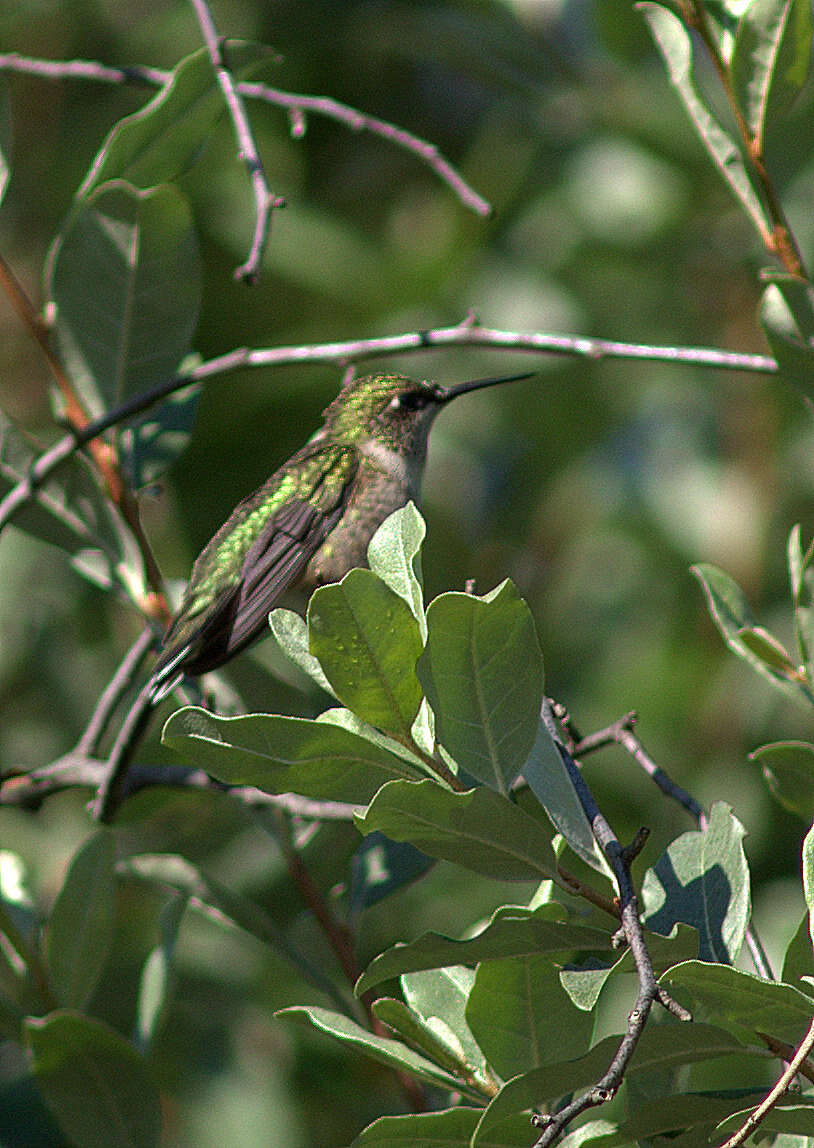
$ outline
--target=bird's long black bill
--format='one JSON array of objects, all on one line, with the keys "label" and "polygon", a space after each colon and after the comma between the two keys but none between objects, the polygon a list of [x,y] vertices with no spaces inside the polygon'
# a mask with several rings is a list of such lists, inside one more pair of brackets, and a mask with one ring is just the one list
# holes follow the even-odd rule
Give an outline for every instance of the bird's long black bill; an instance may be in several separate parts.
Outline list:
[{"label": "bird's long black bill", "polygon": [[438,402],[445,403],[461,394],[486,387],[527,379],[534,376],[534,371],[512,375],[486,378],[470,381],[447,387],[439,387],[438,392]]}]

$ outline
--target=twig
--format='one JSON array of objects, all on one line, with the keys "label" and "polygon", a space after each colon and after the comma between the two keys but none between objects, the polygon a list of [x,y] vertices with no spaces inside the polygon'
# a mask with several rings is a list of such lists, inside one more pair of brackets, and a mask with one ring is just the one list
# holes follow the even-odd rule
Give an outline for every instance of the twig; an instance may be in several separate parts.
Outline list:
[{"label": "twig", "polygon": [[250,175],[255,203],[255,225],[250,252],[245,262],[235,270],[235,278],[253,284],[257,282],[264,252],[268,241],[272,210],[285,207],[285,200],[275,195],[270,189],[242,98],[225,58],[224,43],[218,35],[212,14],[205,0],[190,0],[197,17],[212,64],[232,121],[239,150],[239,158],[245,165]]},{"label": "twig", "polygon": [[139,636],[132,645],[104,690],[84,731],[77,744],[75,752],[83,757],[92,757],[96,752],[113,712],[126,691],[131,685],[144,657],[156,639],[152,626],[147,625],[142,630]]},{"label": "twig", "polygon": [[814,1019],[812,1019],[807,1032],[795,1054],[774,1086],[761,1104],[748,1116],[739,1130],[721,1145],[721,1148],[734,1148],[743,1143],[761,1123],[787,1091],[799,1069],[814,1047]]},{"label": "twig", "polygon": [[278,366],[296,363],[329,363],[341,365],[390,354],[420,352],[434,347],[473,346],[493,347],[584,358],[597,361],[605,357],[681,363],[712,368],[772,374],[778,371],[777,362],[770,357],[706,348],[656,346],[574,336],[507,331],[480,326],[471,314],[454,326],[368,339],[261,349],[237,348],[202,363],[127,401],[80,429],[74,429],[40,457],[23,480],[10,490],[0,502],[0,531],[33,496],[36,491],[67,458],[110,428],[140,413],[180,390],[239,368]]},{"label": "twig", "polygon": [[[491,205],[472,188],[433,144],[389,122],[367,114],[330,97],[296,94],[273,88],[261,83],[239,82],[235,86],[239,95],[264,101],[287,111],[292,125],[293,135],[300,136],[304,133],[305,115],[311,113],[333,119],[356,132],[367,131],[409,152],[431,169],[442,182],[446,184],[465,206],[485,218],[492,213]],[[49,61],[22,56],[17,53],[0,53],[0,70],[32,74],[48,80],[79,79],[110,83],[135,83],[162,86],[170,80],[172,72],[148,67],[112,67],[93,61]]]},{"label": "twig", "polygon": [[554,1143],[568,1124],[580,1113],[609,1101],[619,1089],[654,1002],[658,1002],[673,1015],[682,1020],[689,1020],[692,1016],[657,983],[639,919],[637,900],[630,872],[631,863],[643,843],[646,834],[643,830],[629,847],[622,847],[595,801],[575,761],[560,739],[549,702],[544,698],[542,710],[543,719],[552,735],[573,786],[597,841],[613,871],[619,894],[621,930],[632,954],[639,981],[637,999],[628,1017],[627,1029],[608,1068],[601,1078],[580,1097],[563,1106],[557,1113],[535,1116],[532,1121],[543,1130],[533,1148],[543,1148]]},{"label": "twig", "polygon": [[91,806],[91,815],[102,823],[110,823],[123,798],[125,777],[133,754],[145,732],[153,711],[153,683],[150,679],[138,693],[124,719],[115,740],[106,764],[103,778]]}]

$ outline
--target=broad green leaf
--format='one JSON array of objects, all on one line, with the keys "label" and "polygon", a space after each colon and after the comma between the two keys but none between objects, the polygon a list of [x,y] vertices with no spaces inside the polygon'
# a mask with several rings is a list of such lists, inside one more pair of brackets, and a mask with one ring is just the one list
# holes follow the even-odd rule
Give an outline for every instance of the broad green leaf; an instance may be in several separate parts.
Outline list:
[{"label": "broad green leaf", "polygon": [[340,1041],[346,1046],[357,1050],[388,1066],[405,1071],[421,1080],[447,1091],[459,1091],[476,1099],[480,1095],[471,1086],[442,1069],[423,1056],[396,1040],[377,1036],[347,1017],[319,1007],[292,1006],[278,1011],[275,1015],[308,1024]]},{"label": "broad green leaf", "polygon": [[763,293],[760,305],[760,321],[772,352],[777,361],[781,377],[793,384],[809,399],[813,397],[812,372],[814,368],[814,295],[809,285],[790,279],[783,279],[768,284]]},{"label": "broad green leaf", "polygon": [[814,978],[814,955],[810,925],[810,918],[807,912],[801,920],[799,926],[787,947],[784,958],[781,980],[794,986],[811,995],[812,987],[810,983],[797,984],[802,977]]},{"label": "broad green leaf", "polygon": [[283,608],[276,608],[269,614],[269,622],[274,637],[281,649],[290,660],[327,693],[334,697],[332,688],[319,663],[318,659],[311,654],[309,649],[307,624],[302,616],[294,611]]},{"label": "broad green leaf", "polygon": [[398,742],[363,720],[357,714],[346,708],[338,706],[323,710],[314,721],[335,725],[347,730],[382,748],[386,753],[393,753],[417,768],[423,779],[431,775],[435,780],[437,776],[411,749]]},{"label": "broad green leaf", "polygon": [[[491,1128],[512,1114],[551,1102],[591,1085],[606,1071],[619,1047],[620,1036],[607,1036],[582,1057],[538,1068],[509,1081],[484,1112],[472,1144],[481,1145],[489,1141],[483,1137]],[[660,1025],[650,1025],[641,1036],[626,1074],[628,1078],[640,1073],[671,1069],[690,1064],[746,1052],[737,1040],[724,1030],[711,1025],[670,1021]]]},{"label": "broad green leaf", "polygon": [[63,358],[87,408],[95,417],[172,376],[188,353],[196,326],[201,294],[200,258],[190,210],[183,195],[169,184],[143,191],[121,181],[102,185],[75,210],[53,247],[46,291],[56,312],[55,333]]},{"label": "broad green leaf", "polygon": [[659,980],[673,994],[680,990],[682,1002],[690,997],[692,1010],[723,1024],[734,1024],[757,1033],[765,1033],[791,1044],[797,1044],[811,1022],[812,1002],[810,997],[789,985],[764,980],[753,974],[737,970],[727,965],[690,961],[671,968]]},{"label": "broad green leaf", "polygon": [[692,40],[682,21],[659,3],[644,2],[638,6],[648,23],[657,45],[665,60],[671,81],[714,163],[761,233],[769,232],[771,228],[750,170],[734,138],[722,127],[708,105],[695,76]]},{"label": "broad green leaf", "polygon": [[732,963],[740,951],[751,908],[748,866],[742,846],[745,830],[724,802],[716,802],[711,808],[707,830],[687,832],[672,842],[653,868],[647,871],[643,884],[645,923],[651,929],[666,936],[679,921],[693,926],[699,933],[699,955],[704,960]]},{"label": "broad green leaf", "polygon": [[133,490],[138,490],[157,481],[183,453],[189,443],[197,414],[201,389],[195,386],[171,395],[148,413],[119,432],[119,441],[123,467]]},{"label": "broad green leaf", "polygon": [[[103,554],[107,569],[106,585],[114,581],[114,572],[122,569],[127,561],[137,561],[125,545],[128,531],[118,511],[103,493],[96,473],[83,454],[74,454],[39,488],[34,499],[28,501],[12,518],[14,525],[42,541],[57,546],[77,558],[92,551]],[[0,411],[0,498],[25,478],[37,455],[21,432]]]},{"label": "broad green leaf", "polygon": [[[709,1145],[714,1128],[731,1113],[733,1101],[730,1097],[692,1093],[673,1092],[672,1094],[649,1099],[639,1104],[629,1119],[620,1124],[619,1135],[631,1137],[638,1144],[662,1136],[669,1142],[674,1139],[686,1144]],[[765,1094],[755,1088],[745,1094],[754,1098],[756,1104]],[[741,1104],[744,1098],[742,1093],[738,1099]]]},{"label": "broad green leaf", "polygon": [[789,680],[801,680],[802,676],[798,668],[794,665],[788,652],[779,640],[764,628],[760,626],[755,626],[751,628],[743,628],[738,632],[738,636],[745,647],[752,653],[770,670]]},{"label": "broad green leaf", "polygon": [[510,957],[527,957],[545,953],[562,955],[581,950],[608,952],[611,948],[611,933],[599,928],[567,921],[562,906],[553,903],[532,911],[516,907],[498,910],[480,933],[468,939],[454,940],[433,932],[424,933],[414,941],[387,949],[373,960],[357,983],[355,990],[357,995],[388,979],[420,970],[498,960]]},{"label": "broad green leaf", "polygon": [[543,663],[533,617],[514,586],[508,580],[483,598],[461,593],[446,593],[433,600],[427,611],[428,641],[417,667],[418,675],[435,716],[438,739],[452,756],[471,776],[504,794],[521,771],[534,743],[543,688]]},{"label": "broad green leaf", "polygon": [[573,851],[590,866],[604,875],[609,876],[609,868],[594,838],[590,824],[580,803],[561,756],[548,729],[543,721],[539,719],[536,737],[530,754],[523,767],[523,776],[529,787],[545,809],[551,821]]},{"label": "broad green leaf", "polygon": [[425,1018],[400,1000],[392,998],[378,998],[372,1005],[375,1016],[391,1029],[410,1046],[425,1054],[443,1069],[454,1074],[466,1074],[469,1069],[459,1046],[450,1047],[451,1042],[443,1028],[429,1024]]},{"label": "broad green leaf", "polygon": [[[470,1139],[483,1110],[459,1106],[448,1110],[404,1116],[382,1117],[370,1125],[351,1143],[350,1148],[416,1148],[469,1148]],[[529,1148],[531,1127],[527,1116],[517,1116],[493,1129],[483,1143],[484,1148]]]},{"label": "broad green leaf", "polygon": [[794,611],[798,645],[801,659],[810,681],[814,676],[814,568],[811,563],[814,556],[814,543],[810,544],[805,553],[802,548],[800,525],[795,525],[790,533],[787,550],[791,591]]},{"label": "broad green leaf", "polygon": [[377,830],[398,841],[407,841],[431,856],[451,861],[485,875],[504,880],[538,880],[542,877],[556,878],[556,865],[549,837],[543,825],[502,796],[484,787],[461,793],[453,793],[435,782],[427,780],[414,784],[398,781],[390,782],[378,792],[365,815],[357,818],[357,825],[364,835]]},{"label": "broad green leaf", "polygon": [[203,868],[193,865],[182,856],[167,854],[144,854],[129,858],[119,867],[120,871],[165,889],[172,889],[179,893],[177,912],[191,898],[195,906],[217,919],[227,919],[236,927],[255,937],[265,945],[270,945],[315,985],[330,996],[335,992],[330,979],[294,945],[263,908],[253,900],[231,889],[211,876]]},{"label": "broad green leaf", "polygon": [[735,581],[722,570],[709,564],[701,564],[691,567],[691,571],[701,584],[711,616],[728,647],[777,688],[786,694],[809,705],[814,699],[809,688],[801,681],[791,679],[787,673],[780,672],[752,650],[743,640],[745,631],[760,632],[745,596]]},{"label": "broad green leaf", "polygon": [[734,93],[757,150],[764,151],[766,133],[789,109],[806,82],[810,67],[812,35],[814,31],[810,0],[750,0],[739,23],[730,65],[730,74]]},{"label": "broad green leaf", "polygon": [[[171,181],[188,168],[206,145],[216,123],[227,108],[207,48],[202,48],[179,62],[165,86],[140,110],[122,119],[114,126],[93,162],[77,195],[77,200],[86,197],[100,184],[116,179],[123,179],[142,189]],[[224,46],[230,69],[239,80],[259,75],[277,59],[270,49],[262,45],[239,41],[227,41]]]},{"label": "broad green leaf", "polygon": [[583,1055],[589,1048],[595,1016],[577,1008],[562,987],[557,966],[548,957],[530,953],[522,956],[484,962],[479,965],[466,1008],[466,1018],[473,1034],[488,1061],[505,1080],[540,1065]]},{"label": "broad green leaf", "polygon": [[45,952],[50,982],[60,1005],[80,1009],[87,1004],[96,987],[108,957],[113,937],[115,913],[115,844],[111,831],[101,830],[91,836],[72,860],[64,882],[55,902],[48,925]]},{"label": "broad green leaf", "polygon": [[[609,979],[623,973],[635,973],[635,965],[630,949],[626,948],[622,954],[612,965],[604,967],[593,967],[587,963],[582,967],[570,966],[561,970],[559,976],[563,987],[577,1008],[589,1012],[593,1010],[601,993]],[[652,965],[656,976],[679,963],[696,958],[698,953],[698,932],[690,926],[678,925],[669,938],[648,932],[645,938]]]},{"label": "broad green leaf", "polygon": [[26,1023],[26,1039],[39,1089],[61,1128],[70,1141],[85,1148],[156,1148],[160,1138],[161,1118],[158,1093],[145,1061],[132,1045],[102,1021],[65,1010],[52,1013],[43,1018],[30,1018]]},{"label": "broad green leaf", "polygon": [[378,728],[407,737],[420,705],[422,693],[415,671],[415,664],[423,648],[419,626],[407,603],[370,570],[353,568],[339,583],[323,586],[314,592],[308,606],[309,650],[318,660],[338,699],[365,721]]},{"label": "broad green leaf", "polygon": [[309,797],[362,804],[366,804],[383,784],[394,779],[415,780],[425,776],[405,760],[353,732],[328,722],[261,714],[222,718],[198,707],[186,707],[172,714],[163,728],[162,742],[219,780],[231,785],[252,785],[271,793],[295,792]]},{"label": "broad green leaf", "polygon": [[814,944],[814,825],[804,839],[802,851],[802,866],[803,890],[809,914],[809,928],[812,944]]},{"label": "broad green leaf", "polygon": [[[760,1124],[761,1133],[778,1133],[804,1138],[803,1145],[809,1144],[814,1136],[814,1096],[787,1095],[780,1098]],[[717,1125],[716,1132],[722,1136],[730,1136],[742,1126],[757,1104],[751,1108],[747,1108],[731,1113]],[[775,1139],[771,1148],[783,1148]],[[763,1096],[756,1098],[762,1101]]]},{"label": "broad green leaf", "polygon": [[814,819],[814,746],[806,742],[789,741],[774,743],[760,747],[749,755],[760,767],[769,788],[776,800],[786,809],[798,815],[808,824]]},{"label": "broad green leaf", "polygon": [[391,514],[373,535],[367,553],[369,568],[377,575],[396,593],[406,601],[419,624],[423,645],[427,636],[426,618],[424,613],[420,550],[426,533],[426,528],[423,518],[413,503],[409,501],[405,506]]},{"label": "broad green leaf", "polygon": [[401,977],[402,990],[406,1004],[425,1024],[448,1054],[464,1071],[464,1075],[488,1080],[487,1064],[482,1051],[472,1033],[466,1019],[467,1000],[473,984],[475,975],[471,969],[460,966],[449,966],[443,968],[411,972]]},{"label": "broad green leaf", "polygon": [[148,955],[141,973],[135,1023],[136,1042],[141,1051],[148,1050],[158,1030],[165,1011],[170,991],[174,962],[174,956],[178,932],[188,904],[188,898],[184,895],[172,897],[164,906],[159,917],[161,941]]}]

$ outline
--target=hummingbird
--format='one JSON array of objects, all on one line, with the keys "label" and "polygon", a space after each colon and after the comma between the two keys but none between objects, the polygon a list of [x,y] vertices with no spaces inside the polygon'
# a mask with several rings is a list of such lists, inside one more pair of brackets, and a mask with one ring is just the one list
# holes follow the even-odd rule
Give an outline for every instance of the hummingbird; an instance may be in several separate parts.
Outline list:
[{"label": "hummingbird", "polygon": [[456,396],[481,388],[532,377],[526,374],[481,379],[450,386],[414,380],[399,374],[380,374],[351,379],[324,411],[322,427],[252,495],[241,501],[196,559],[180,605],[165,634],[149,686],[154,704],[168,694],[184,675],[196,676],[220,667],[266,631],[269,612],[289,590],[309,594],[318,586],[339,580],[352,568],[366,565],[367,544],[383,520],[410,500],[417,501],[426,460],[429,431],[438,412]]}]

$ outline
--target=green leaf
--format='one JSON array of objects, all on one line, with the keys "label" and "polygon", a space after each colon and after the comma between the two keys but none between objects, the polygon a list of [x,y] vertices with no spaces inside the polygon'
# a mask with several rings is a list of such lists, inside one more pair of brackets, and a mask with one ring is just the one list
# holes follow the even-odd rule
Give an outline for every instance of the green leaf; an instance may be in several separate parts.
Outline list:
[{"label": "green leaf", "polygon": [[750,915],[749,871],[742,844],[746,831],[724,802],[716,802],[712,807],[707,828],[703,831],[691,831],[674,840],[653,868],[647,871],[643,884],[646,926],[659,933],[667,935],[678,921],[693,926],[699,933],[699,954],[702,959],[730,963],[737,958]]},{"label": "green leaf", "polygon": [[219,780],[231,785],[253,785],[269,793],[295,792],[306,796],[365,805],[384,783],[397,778],[413,781],[424,775],[404,759],[357,734],[328,722],[261,714],[223,718],[196,707],[187,707],[174,712],[164,726],[162,741]]},{"label": "green leaf", "polygon": [[[12,519],[14,525],[42,541],[67,551],[77,564],[93,552],[104,559],[105,571],[96,581],[109,586],[116,576],[126,576],[135,588],[143,587],[143,572],[139,557],[127,544],[130,533],[116,508],[102,492],[97,476],[90,463],[81,454],[73,454],[38,490],[34,499],[28,501]],[[25,477],[37,456],[20,431],[0,413],[0,497],[4,496]]]},{"label": "green leaf", "polygon": [[474,1076],[483,1080],[488,1079],[486,1062],[482,1051],[472,1033],[466,1019],[467,1002],[474,980],[473,970],[460,966],[450,966],[445,968],[411,972],[401,977],[403,995],[407,1005],[434,1035],[437,1042],[446,1052],[449,1059],[458,1065],[458,1072],[467,1077]]},{"label": "green leaf", "polygon": [[448,1091],[455,1090],[478,1099],[478,1091],[396,1040],[377,1036],[347,1017],[319,1007],[292,1006],[278,1011],[275,1015],[311,1025],[317,1029],[339,1040],[346,1046],[357,1050],[388,1066],[405,1071],[421,1080]]},{"label": "green leaf", "polygon": [[377,830],[398,841],[407,841],[431,856],[451,861],[485,875],[504,880],[538,880],[542,877],[556,878],[556,864],[548,835],[541,823],[492,790],[479,788],[463,793],[453,793],[434,781],[427,780],[414,784],[398,781],[390,782],[379,791],[364,816],[357,817],[357,825],[364,835]]},{"label": "green leaf", "polygon": [[310,652],[317,658],[336,695],[350,710],[375,727],[407,737],[420,705],[422,693],[415,671],[415,664],[423,648],[419,626],[407,603],[370,570],[353,569],[338,583],[320,587],[311,597],[307,611]]},{"label": "green leaf", "polygon": [[322,669],[317,658],[310,654],[307,624],[302,616],[294,611],[283,608],[276,608],[269,614],[269,622],[274,637],[284,654],[323,690],[331,696],[335,696],[329,682]]},{"label": "green leaf", "polygon": [[582,950],[608,952],[611,948],[611,933],[602,929],[567,921],[562,906],[552,903],[533,911],[515,907],[498,909],[487,925],[474,937],[462,940],[454,940],[433,932],[426,932],[414,941],[387,949],[373,960],[357,983],[355,990],[358,995],[384,981],[403,974],[427,969],[505,959],[509,957],[529,957],[545,953],[562,955]]},{"label": "green leaf", "polygon": [[762,152],[765,148],[765,136],[768,129],[787,112],[805,84],[810,68],[812,35],[814,31],[810,0],[750,0],[739,22],[730,64],[730,74],[734,93],[756,147]]},{"label": "green leaf", "polygon": [[799,651],[809,681],[814,675],[814,568],[811,563],[814,556],[814,542],[804,553],[801,542],[801,534],[799,525],[795,525],[790,533],[787,550],[791,590]]},{"label": "green leaf", "polygon": [[[491,1128],[512,1114],[549,1103],[593,1084],[606,1071],[619,1047],[620,1036],[607,1036],[582,1057],[535,1069],[508,1082],[484,1112],[472,1142],[479,1145],[489,1142],[483,1138]],[[641,1036],[626,1074],[629,1079],[641,1073],[669,1070],[690,1064],[746,1052],[737,1040],[724,1030],[707,1024],[670,1022],[659,1025],[650,1025]]]},{"label": "green leaf", "polygon": [[802,866],[803,890],[809,914],[809,927],[812,944],[814,944],[814,826],[811,827],[804,840],[802,850]]},{"label": "green leaf", "polygon": [[150,1048],[166,1009],[170,991],[178,932],[188,904],[188,898],[182,895],[172,897],[163,907],[160,916],[161,942],[151,952],[145,961],[140,979],[135,1028],[137,1045],[143,1052]]},{"label": "green leaf", "polygon": [[523,776],[529,787],[545,809],[553,824],[572,850],[590,866],[605,876],[609,876],[609,868],[594,838],[590,824],[580,803],[561,756],[548,729],[543,721],[539,720],[536,738],[530,754],[523,767]]},{"label": "green leaf", "polygon": [[738,632],[738,636],[745,647],[752,653],[769,669],[790,680],[801,680],[802,675],[781,643],[770,633],[761,626],[756,626],[751,628],[743,628]]},{"label": "green leaf", "polygon": [[533,617],[511,582],[507,581],[483,598],[457,592],[440,595],[427,610],[428,640],[416,670],[435,715],[437,736],[447,751],[473,777],[504,794],[523,767],[535,741],[543,686],[543,663]]},{"label": "green leaf", "polygon": [[795,741],[785,741],[762,746],[750,754],[750,758],[759,764],[771,792],[778,802],[786,809],[799,816],[808,824],[814,820],[814,746],[808,743]]},{"label": "green leaf", "polygon": [[[187,168],[205,146],[219,118],[227,109],[207,48],[202,48],[179,62],[165,85],[152,100],[137,112],[120,120],[110,132],[77,193],[77,199],[87,196],[102,183],[115,179],[124,179],[138,187],[145,188],[173,180]],[[239,81],[258,76],[278,59],[267,46],[242,41],[227,41],[224,46],[230,70]]]},{"label": "green leaf", "polygon": [[762,234],[771,231],[771,225],[766,215],[750,169],[746,164],[739,148],[732,136],[718,122],[705,99],[695,77],[692,40],[682,21],[660,4],[647,2],[638,5],[649,25],[657,45],[666,62],[670,78],[707,151],[723,177]]},{"label": "green leaf", "polygon": [[[806,1138],[805,1143],[809,1143],[814,1136],[814,1096],[787,1095],[780,1098],[777,1103],[760,1123],[761,1132],[766,1133],[772,1132]],[[716,1131],[723,1136],[729,1136],[739,1129],[757,1105],[731,1113],[717,1125]],[[781,1148],[777,1141],[773,1141],[773,1148]]]},{"label": "green leaf", "polygon": [[426,532],[426,526],[420,513],[412,502],[408,502],[405,506],[391,514],[377,530],[368,546],[367,556],[370,569],[396,593],[407,602],[420,627],[422,645],[426,641],[427,629],[423,603],[420,551]]},{"label": "green leaf", "polygon": [[479,965],[466,1010],[466,1018],[474,1036],[489,1062],[503,1079],[507,1079],[541,1065],[582,1055],[589,1048],[594,1022],[593,1015],[577,1008],[561,986],[558,967],[544,955],[531,953],[523,956],[485,962]]},{"label": "green leaf", "polygon": [[[369,1126],[352,1141],[351,1148],[411,1148],[469,1148],[470,1139],[483,1110],[479,1108],[459,1107],[447,1110],[406,1116],[382,1117]],[[530,1125],[527,1117],[519,1116],[503,1124],[492,1132],[484,1142],[484,1148],[528,1148],[530,1137]]]},{"label": "green leaf", "polygon": [[372,906],[418,879],[435,865],[435,861],[408,844],[395,842],[379,833],[372,833],[363,840],[353,857],[350,902],[351,912],[356,914]]},{"label": "green leaf", "polygon": [[[637,1144],[661,1136],[669,1141],[676,1140],[683,1144],[709,1145],[712,1139],[712,1134],[717,1124],[731,1113],[733,1100],[727,1096],[675,1092],[644,1101],[629,1118],[620,1125],[619,1134],[633,1139]],[[756,1088],[745,1090],[746,1096],[753,1097],[756,1103],[763,1098],[763,1093]],[[744,1096],[742,1092],[737,1100],[742,1104]]]},{"label": "green leaf", "polygon": [[157,481],[181,455],[188,445],[196,419],[200,396],[200,387],[193,386],[170,396],[143,417],[119,432],[119,440],[123,468],[133,489],[138,490]]},{"label": "green leaf", "polygon": [[440,1032],[418,1013],[400,1000],[392,998],[379,998],[373,1004],[373,1011],[376,1017],[391,1029],[410,1046],[425,1054],[443,1069],[454,1074],[467,1073],[468,1067],[459,1047],[450,1048],[450,1040],[442,1028]]},{"label": "green leaf", "polygon": [[691,571],[701,584],[711,616],[728,647],[783,693],[809,705],[814,701],[811,692],[801,679],[792,680],[787,672],[780,672],[766,661],[761,650],[760,656],[744,642],[744,633],[749,632],[760,634],[762,629],[757,625],[744,594],[735,581],[725,572],[710,564],[702,564],[691,567]]},{"label": "green leaf", "polygon": [[97,985],[111,949],[115,916],[115,843],[110,831],[102,830],[92,835],[73,859],[53,908],[48,926],[45,952],[50,981],[59,1003],[67,1007],[80,1009],[87,1004]]},{"label": "green leaf", "polygon": [[197,322],[201,293],[200,257],[188,202],[178,190],[167,185],[142,191],[120,181],[100,186],[73,214],[52,248],[47,294],[56,311],[55,333],[63,359],[88,409],[95,417],[172,376],[189,350]]},{"label": "green leaf", "polygon": [[[143,854],[130,858],[119,866],[120,871],[165,889],[170,888],[178,893],[176,909],[169,909],[168,925],[174,924],[172,913],[180,914],[182,905],[192,899],[195,906],[217,920],[226,919],[264,944],[272,947],[301,973],[330,996],[334,993],[332,981],[293,944],[262,907],[250,898],[232,890],[214,878],[201,867],[193,865],[182,856],[167,854]],[[169,947],[165,936],[164,947]]]},{"label": "green leaf", "polygon": [[760,321],[772,352],[777,361],[781,377],[793,384],[810,400],[814,395],[812,375],[814,368],[814,293],[808,285],[795,280],[783,279],[768,284],[762,295],[760,306]]},{"label": "green leaf", "polygon": [[7,94],[4,85],[0,90],[0,202],[2,202],[11,177],[11,152],[12,140],[11,117]]},{"label": "green leaf", "polygon": [[814,978],[814,954],[812,950],[812,938],[810,930],[810,918],[807,912],[803,917],[785,952],[781,980],[797,987],[811,995],[812,991],[810,983],[796,984],[803,977]]},{"label": "green leaf", "polygon": [[52,1013],[43,1018],[30,1018],[26,1023],[26,1038],[39,1088],[48,1106],[67,1137],[82,1148],[155,1148],[159,1142],[161,1119],[158,1093],[144,1060],[128,1042],[101,1021],[65,1010]]},{"label": "green leaf", "polygon": [[798,1043],[811,1022],[812,1002],[810,997],[789,985],[764,980],[753,974],[737,970],[727,965],[691,961],[676,966],[665,973],[659,980],[671,992],[680,991],[682,1000],[689,997],[692,1010],[721,1023],[738,1025],[750,1031],[768,1034],[793,1045]]}]

